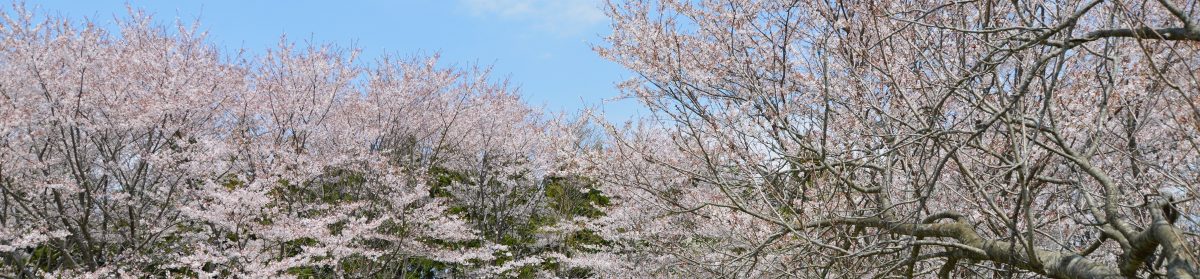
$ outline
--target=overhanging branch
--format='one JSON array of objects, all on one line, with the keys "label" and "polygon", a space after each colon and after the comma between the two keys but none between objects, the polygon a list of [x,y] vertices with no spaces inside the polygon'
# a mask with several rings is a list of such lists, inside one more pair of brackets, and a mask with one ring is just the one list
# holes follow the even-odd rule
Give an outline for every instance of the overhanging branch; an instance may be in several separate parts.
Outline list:
[{"label": "overhanging branch", "polygon": [[[977,260],[991,261],[1010,265],[1021,269],[1056,278],[1124,278],[1118,269],[1102,263],[1095,262],[1077,254],[1037,248],[1031,253],[1026,252],[1023,245],[1015,245],[1011,242],[982,239],[967,223],[960,221],[949,223],[915,224],[886,221],[875,217],[869,218],[843,218],[819,221],[807,224],[804,228],[815,228],[839,226],[859,226],[876,228],[892,233],[919,237],[948,238],[956,240],[960,245],[972,248],[964,250],[963,256]],[[1029,258],[1032,254],[1035,258]]]},{"label": "overhanging branch", "polygon": [[1103,38],[1116,37],[1163,40],[1177,40],[1200,41],[1200,30],[1194,30],[1186,28],[1156,28],[1144,27],[1133,29],[1108,29],[1098,30],[1087,33],[1084,37],[1071,40],[1079,40],[1090,41]]},{"label": "overhanging branch", "polygon": [[[1158,28],[1145,27],[1141,28],[1102,29],[1090,32],[1081,37],[1067,39],[1062,41],[1056,40],[1045,40],[1040,43],[1057,47],[1063,47],[1070,48],[1085,43],[1105,38],[1130,38],[1154,40],[1179,41],[1200,41],[1200,28],[1175,27],[1169,28]],[[1023,38],[1019,38],[1018,41],[1036,41],[1033,39]]]}]

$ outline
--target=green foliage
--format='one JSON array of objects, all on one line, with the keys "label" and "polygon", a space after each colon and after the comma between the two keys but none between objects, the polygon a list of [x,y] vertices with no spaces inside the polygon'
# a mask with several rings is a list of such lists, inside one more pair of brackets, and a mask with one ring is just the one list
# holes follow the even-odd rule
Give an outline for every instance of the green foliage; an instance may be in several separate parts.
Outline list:
[{"label": "green foliage", "polygon": [[438,275],[437,270],[448,270],[453,267],[448,264],[423,258],[412,258],[406,260],[406,264],[404,267],[403,278],[408,279],[431,279]]},{"label": "green foliage", "polygon": [[53,266],[54,263],[59,263],[62,255],[61,251],[57,249],[54,249],[48,245],[38,245],[33,251],[28,259],[28,261],[35,264],[38,269],[45,270],[51,270],[56,267]]},{"label": "green foliage", "polygon": [[290,257],[298,255],[303,252],[305,246],[309,246],[318,244],[318,241],[316,239],[305,237],[285,242],[280,245],[281,254],[285,257]]},{"label": "green foliage", "polygon": [[284,179],[279,180],[276,187],[270,193],[282,202],[290,204],[294,202],[330,204],[334,205],[349,202],[365,200],[371,197],[363,186],[367,180],[362,174],[347,170],[334,169],[326,171],[324,175],[314,181],[297,183]]},{"label": "green foliage", "polygon": [[223,180],[222,185],[225,189],[230,190],[234,190],[244,186],[245,184],[244,182],[233,176],[228,176]]},{"label": "green foliage", "polygon": [[430,197],[441,198],[449,198],[453,196],[449,191],[448,187],[452,185],[456,182],[461,183],[466,182],[467,178],[465,174],[461,172],[448,169],[438,166],[433,166],[428,172],[433,181],[430,186]]},{"label": "green foliage", "polygon": [[335,277],[335,272],[331,267],[313,266],[306,266],[302,267],[296,267],[290,268],[285,272],[290,275],[296,276],[296,278],[306,279],[313,278],[331,278]]},{"label": "green foliage", "polygon": [[604,239],[591,230],[579,230],[567,236],[565,242],[566,246],[573,249],[586,250],[585,245],[609,245],[609,242]]},{"label": "green foliage", "polygon": [[609,198],[603,195],[599,190],[594,188],[594,182],[587,178],[577,177],[549,177],[544,181],[545,189],[545,195],[548,199],[549,207],[565,217],[581,216],[591,218],[603,216],[603,211],[598,207],[609,206],[610,202]]}]

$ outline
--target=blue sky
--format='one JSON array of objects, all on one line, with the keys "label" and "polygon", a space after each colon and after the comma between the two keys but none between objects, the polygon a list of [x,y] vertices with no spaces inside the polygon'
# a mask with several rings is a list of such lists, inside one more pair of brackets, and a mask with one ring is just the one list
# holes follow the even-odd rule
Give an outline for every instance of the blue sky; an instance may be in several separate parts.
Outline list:
[{"label": "blue sky", "polygon": [[614,84],[633,75],[616,64],[602,59],[591,50],[593,44],[600,44],[610,25],[601,10],[601,0],[434,0],[384,1],[169,1],[124,0],[67,1],[27,1],[32,9],[79,20],[85,17],[104,25],[111,23],[114,17],[127,17],[126,4],[153,14],[156,20],[164,24],[171,24],[177,19],[189,22],[199,19],[202,29],[209,31],[209,40],[228,51],[243,48],[255,52],[275,46],[284,33],[293,41],[311,40],[318,43],[333,43],[344,47],[353,46],[363,51],[360,60],[369,61],[386,52],[406,56],[411,54],[440,52],[444,63],[462,65],[476,63],[493,66],[495,76],[509,78],[512,83],[519,86],[528,103],[555,111],[573,111],[586,107],[598,107],[607,112],[609,120],[622,121],[635,114],[637,105],[633,101],[603,102],[618,96]]}]

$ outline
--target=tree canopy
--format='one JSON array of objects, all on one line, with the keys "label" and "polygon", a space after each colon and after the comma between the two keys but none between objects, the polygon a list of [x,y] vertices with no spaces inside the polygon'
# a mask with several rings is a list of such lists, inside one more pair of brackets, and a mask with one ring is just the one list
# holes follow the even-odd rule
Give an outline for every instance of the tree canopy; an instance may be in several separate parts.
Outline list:
[{"label": "tree canopy", "polygon": [[1200,207],[1195,186],[1200,180],[1200,30],[1196,0],[893,1],[609,0],[604,6],[613,28],[595,52],[638,75],[616,86],[649,109],[650,115],[625,124],[609,123],[594,112],[557,113],[524,104],[518,91],[484,65],[445,66],[436,55],[388,56],[364,62],[353,49],[286,40],[261,55],[220,52],[192,25],[163,26],[136,11],[114,31],[13,7],[0,27],[0,277],[30,277],[571,278],[928,278],[989,277],[1018,278],[1192,278],[1200,275]]}]

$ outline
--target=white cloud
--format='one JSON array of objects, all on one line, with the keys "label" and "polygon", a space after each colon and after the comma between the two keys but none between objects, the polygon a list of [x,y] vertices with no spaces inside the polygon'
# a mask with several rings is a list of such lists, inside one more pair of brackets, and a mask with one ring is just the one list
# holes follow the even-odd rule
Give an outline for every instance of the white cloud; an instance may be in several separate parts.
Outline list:
[{"label": "white cloud", "polygon": [[506,20],[523,21],[533,24],[537,28],[565,35],[575,34],[605,21],[606,17],[600,9],[602,4],[600,0],[459,0],[459,3],[475,16],[498,18]]}]

